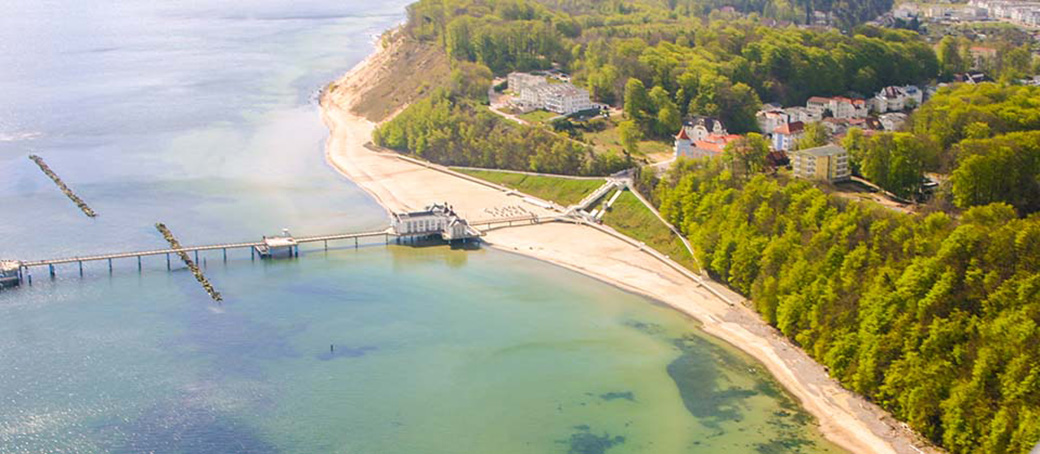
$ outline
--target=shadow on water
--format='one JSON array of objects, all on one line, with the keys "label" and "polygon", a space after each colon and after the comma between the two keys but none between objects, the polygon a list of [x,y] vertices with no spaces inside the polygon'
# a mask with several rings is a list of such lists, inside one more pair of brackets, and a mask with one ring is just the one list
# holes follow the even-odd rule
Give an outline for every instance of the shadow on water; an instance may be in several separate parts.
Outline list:
[{"label": "shadow on water", "polygon": [[609,449],[613,447],[624,443],[626,439],[622,436],[612,436],[606,432],[602,435],[597,435],[591,432],[591,428],[587,425],[573,426],[576,431],[572,433],[569,439],[557,442],[569,446],[568,454],[603,454]]},{"label": "shadow on water", "polygon": [[479,242],[457,243],[449,244],[440,240],[428,240],[429,244],[418,245],[411,243],[389,248],[391,253],[395,270],[404,270],[411,266],[435,263],[443,263],[454,269],[463,268],[468,262],[468,252],[481,250]]},{"label": "shadow on water", "polygon": [[328,361],[341,358],[357,358],[365,356],[370,352],[377,351],[379,347],[373,346],[347,347],[343,346],[330,346],[330,350],[317,355],[317,358],[322,361]]}]

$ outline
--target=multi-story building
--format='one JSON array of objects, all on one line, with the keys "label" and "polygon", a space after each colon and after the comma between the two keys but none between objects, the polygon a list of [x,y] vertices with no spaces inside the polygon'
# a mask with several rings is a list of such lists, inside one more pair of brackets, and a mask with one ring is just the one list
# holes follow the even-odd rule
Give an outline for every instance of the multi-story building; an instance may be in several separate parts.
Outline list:
[{"label": "multi-story building", "polygon": [[845,181],[851,178],[851,173],[847,151],[840,146],[831,144],[819,147],[789,152],[794,174],[796,177],[822,181],[835,182]]},{"label": "multi-story building", "polygon": [[563,115],[568,115],[583,111],[595,109],[597,107],[591,102],[589,91],[574,86],[568,83],[562,83],[558,84],[551,84],[541,88],[543,109]]},{"label": "multi-story building", "polygon": [[544,76],[540,76],[526,73],[515,72],[508,74],[507,79],[508,89],[518,94],[522,94],[526,90],[539,86],[548,84],[547,80]]},{"label": "multi-story building", "polygon": [[804,123],[799,121],[782,125],[774,130],[772,136],[774,150],[781,151],[786,151],[792,149],[797,141],[804,135]]},{"label": "multi-story building", "polygon": [[512,73],[507,76],[510,90],[514,92],[516,96],[513,102],[514,106],[524,111],[542,109],[563,115],[567,115],[597,108],[592,102],[588,91],[565,82],[557,83],[549,83],[545,77],[522,73]]}]

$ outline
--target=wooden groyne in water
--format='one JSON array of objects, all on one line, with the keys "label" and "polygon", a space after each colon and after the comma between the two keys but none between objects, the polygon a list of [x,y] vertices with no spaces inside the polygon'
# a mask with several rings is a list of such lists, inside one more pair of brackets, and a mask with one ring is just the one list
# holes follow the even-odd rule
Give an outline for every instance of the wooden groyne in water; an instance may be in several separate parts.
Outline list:
[{"label": "wooden groyne in water", "polygon": [[179,242],[168,228],[162,223],[156,223],[155,227],[164,237],[173,249],[177,250],[177,253],[185,264],[191,271],[197,280],[207,292],[213,300],[219,303],[223,300],[220,293],[216,291],[197,265],[183,249]]},{"label": "wooden groyne in water", "polygon": [[96,217],[97,213],[92,209],[77,195],[69,188],[53,170],[52,171],[42,158],[36,155],[30,155],[29,158],[36,163],[41,170],[57,185],[62,192],[80,208],[85,215],[92,218]]}]

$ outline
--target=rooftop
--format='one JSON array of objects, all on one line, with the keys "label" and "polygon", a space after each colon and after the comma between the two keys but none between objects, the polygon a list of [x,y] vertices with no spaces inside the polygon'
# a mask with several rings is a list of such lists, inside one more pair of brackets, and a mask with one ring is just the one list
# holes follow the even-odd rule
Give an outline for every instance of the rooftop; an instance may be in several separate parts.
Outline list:
[{"label": "rooftop", "polygon": [[784,134],[796,134],[802,132],[804,129],[804,122],[793,122],[777,127],[774,131],[775,133]]},{"label": "rooftop", "polygon": [[807,154],[818,157],[834,156],[847,153],[845,149],[837,145],[831,144],[818,147],[796,151],[795,153]]}]

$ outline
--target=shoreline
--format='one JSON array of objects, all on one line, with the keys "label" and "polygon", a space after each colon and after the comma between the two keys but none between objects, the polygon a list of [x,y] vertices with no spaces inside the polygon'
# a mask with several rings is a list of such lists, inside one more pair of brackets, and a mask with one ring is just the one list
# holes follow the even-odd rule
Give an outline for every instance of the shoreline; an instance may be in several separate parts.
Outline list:
[{"label": "shoreline", "polygon": [[[712,292],[635,245],[605,231],[575,224],[551,223],[489,232],[484,239],[491,247],[554,264],[668,306],[700,322],[700,330],[755,358],[816,420],[820,431],[827,440],[852,453],[899,454],[941,453],[881,409],[842,387],[828,376],[824,368],[761,319],[758,314],[741,304],[731,305],[712,291],[744,299],[723,286],[711,282]],[[487,207],[518,206],[537,215],[548,215],[551,211],[523,204],[518,197],[367,148],[375,124],[351,112],[353,100],[370,88],[393,52],[395,44],[376,43],[376,50],[324,90],[320,99],[321,118],[330,131],[325,150],[326,161],[341,174],[359,186],[389,212],[417,209],[436,201],[449,201],[466,219],[487,219]]]}]

